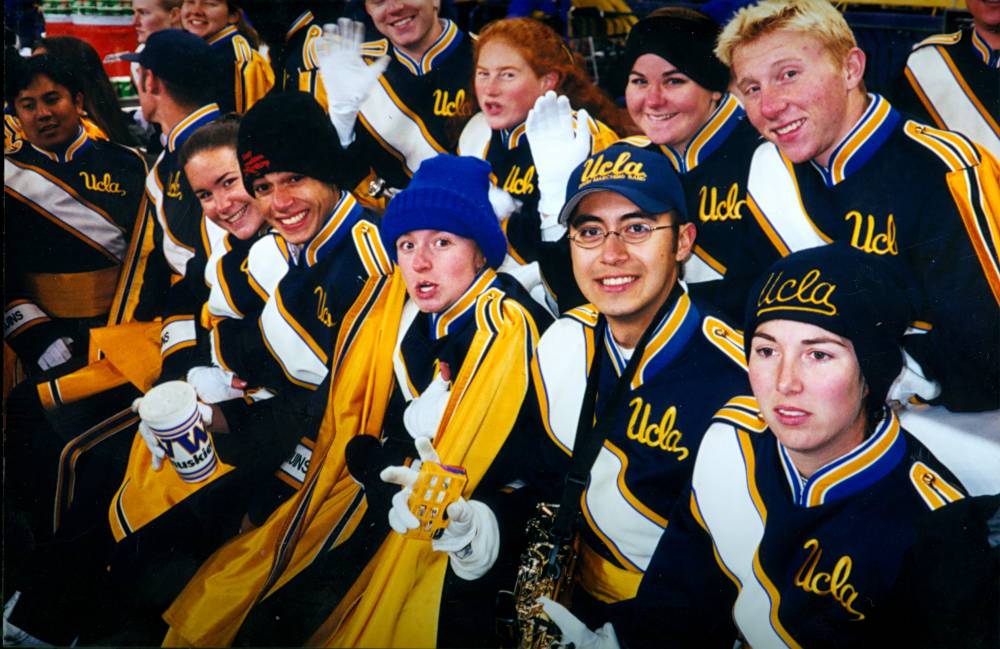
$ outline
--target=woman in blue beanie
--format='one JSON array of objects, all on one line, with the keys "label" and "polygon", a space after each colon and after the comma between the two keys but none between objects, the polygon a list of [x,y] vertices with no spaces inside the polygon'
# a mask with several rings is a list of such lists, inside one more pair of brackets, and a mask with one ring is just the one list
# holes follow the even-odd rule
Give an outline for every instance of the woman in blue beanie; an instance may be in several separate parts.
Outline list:
[{"label": "woman in blue beanie", "polygon": [[[488,200],[490,165],[476,158],[441,155],[424,161],[408,186],[391,201],[379,230],[385,250],[398,266],[391,280],[409,297],[382,320],[383,336],[391,342],[372,358],[358,358],[340,371],[346,376],[368,366],[385,368],[390,377],[365,401],[380,404],[369,418],[382,422],[376,432],[354,436],[344,449],[349,474],[360,487],[357,512],[331,528],[321,512],[300,532],[303,539],[321,538],[324,549],[288,580],[284,579],[246,615],[234,637],[210,636],[215,644],[359,646],[496,646],[494,617],[496,590],[512,587],[519,550],[517,538],[500,540],[498,522],[492,511],[526,513],[522,494],[507,487],[517,480],[535,433],[529,429],[535,410],[530,364],[538,337],[552,319],[512,277],[495,271],[505,257],[506,242]],[[407,505],[420,462],[432,461],[464,469],[467,481],[454,503],[444,502],[449,523],[433,540],[406,533],[418,524]],[[523,529],[523,524],[505,522],[503,529]]]}]

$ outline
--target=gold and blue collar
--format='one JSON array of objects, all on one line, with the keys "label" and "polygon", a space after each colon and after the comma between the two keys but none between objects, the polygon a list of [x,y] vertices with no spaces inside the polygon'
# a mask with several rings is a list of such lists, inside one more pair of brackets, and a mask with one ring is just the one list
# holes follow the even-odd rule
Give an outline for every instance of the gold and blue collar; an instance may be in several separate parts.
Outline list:
[{"label": "gold and blue collar", "polygon": [[737,99],[728,92],[720,101],[719,105],[706,122],[693,136],[683,154],[668,145],[660,145],[660,149],[668,158],[678,173],[684,174],[694,169],[721,147],[729,136],[746,116],[745,110]]},{"label": "gold and blue collar", "polygon": [[1000,69],[1000,50],[993,50],[986,41],[974,27],[971,31],[971,40],[972,46],[978,56],[987,67],[995,69]]},{"label": "gold and blue collar", "polygon": [[403,52],[399,49],[394,47],[393,52],[398,61],[414,75],[421,76],[428,74],[437,66],[441,64],[459,45],[462,39],[462,33],[453,21],[445,19],[441,19],[442,33],[431,45],[419,60],[413,58]]},{"label": "gold and blue collar", "polygon": [[215,103],[210,103],[199,108],[188,115],[174,126],[166,137],[166,146],[168,151],[172,153],[176,152],[187,138],[196,130],[202,126],[216,119],[220,114],[219,106]]},{"label": "gold and blue collar", "polygon": [[68,163],[92,146],[93,141],[87,134],[85,129],[81,126],[77,136],[67,146],[61,153],[51,151],[32,145],[34,149],[46,157],[55,162],[62,163]]},{"label": "gold and blue collar", "polygon": [[893,412],[887,408],[888,415],[879,422],[874,433],[855,449],[820,468],[809,478],[803,481],[784,446],[777,442],[778,451],[795,504],[802,507],[813,507],[834,502],[853,495],[867,488],[884,477],[900,463],[906,451],[906,441],[901,432],[899,420]]},{"label": "gold and blue collar", "polygon": [[206,39],[206,41],[211,47],[224,42],[231,39],[238,34],[238,30],[235,24],[230,24]]},{"label": "gold and blue collar", "polygon": [[297,32],[310,24],[314,21],[314,16],[311,11],[307,10],[294,20],[285,37],[286,41],[290,40]]},{"label": "gold and blue collar", "polygon": [[347,235],[363,213],[363,209],[350,192],[341,190],[341,197],[324,224],[317,233],[305,246],[302,257],[306,266],[311,267],[323,256],[324,250],[336,247]]},{"label": "gold and blue collar", "polygon": [[485,291],[494,285],[497,279],[496,273],[491,267],[486,267],[457,301],[442,313],[430,315],[430,334],[431,340],[438,340],[461,328],[467,321],[475,315],[475,305],[479,296]]},{"label": "gold and blue collar", "polygon": [[[675,293],[669,299],[676,299],[675,304],[668,311],[651,335],[633,376],[630,388],[635,390],[641,387],[643,383],[651,379],[668,366],[682,353],[691,339],[700,328],[701,315],[691,300],[685,286],[679,283]],[[618,377],[624,372],[627,362],[612,337],[610,327],[605,328],[605,347],[613,363],[613,367]]]},{"label": "gold and blue collar", "polygon": [[824,167],[814,161],[810,163],[820,173],[827,187],[832,187],[840,183],[865,164],[881,147],[888,138],[901,118],[899,113],[880,95],[869,93],[869,105],[859,120],[845,138],[835,149],[831,156],[828,166]]}]

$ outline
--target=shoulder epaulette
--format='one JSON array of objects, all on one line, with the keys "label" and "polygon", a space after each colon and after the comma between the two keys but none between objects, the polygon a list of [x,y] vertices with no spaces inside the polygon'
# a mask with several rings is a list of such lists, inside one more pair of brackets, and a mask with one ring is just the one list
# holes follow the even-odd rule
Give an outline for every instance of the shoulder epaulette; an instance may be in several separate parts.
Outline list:
[{"label": "shoulder epaulette", "polygon": [[948,46],[957,43],[961,40],[962,34],[961,30],[950,34],[939,34],[933,35],[913,45],[912,50],[916,50],[926,46],[941,45]]},{"label": "shoulder epaulette", "polygon": [[319,68],[317,54],[315,50],[317,39],[321,37],[322,33],[322,28],[318,25],[311,25],[308,29],[302,47],[302,57],[304,67],[309,70],[314,70]]},{"label": "shoulder epaulette", "polygon": [[391,274],[393,266],[388,254],[383,245],[377,227],[373,222],[361,218],[352,228],[351,232],[360,258],[369,276],[386,276]]},{"label": "shoulder epaulette", "polygon": [[563,313],[562,316],[575,320],[586,326],[593,328],[597,325],[599,314],[598,310],[592,304],[586,304],[569,310]]},{"label": "shoulder epaulette", "polygon": [[731,399],[714,415],[713,420],[734,425],[741,429],[752,432],[761,433],[767,429],[767,425],[762,416],[756,399],[751,396],[738,396]]},{"label": "shoulder epaulette", "polygon": [[713,316],[706,316],[702,324],[702,332],[710,343],[721,351],[742,369],[747,370],[747,362],[744,349],[744,334],[720,319]]},{"label": "shoulder epaulette", "polygon": [[249,41],[242,34],[238,34],[233,37],[231,41],[235,56],[237,62],[248,62],[252,60],[254,51]]},{"label": "shoulder epaulette", "polygon": [[621,138],[614,144],[625,144],[641,148],[645,148],[651,145],[652,141],[647,136],[637,135]]},{"label": "shoulder epaulette", "polygon": [[388,54],[388,40],[384,38],[363,43],[362,48],[362,55],[370,57],[378,57]]},{"label": "shoulder epaulette", "polygon": [[935,128],[909,119],[904,126],[904,131],[907,136],[929,149],[934,153],[946,164],[950,171],[956,171],[976,166],[981,162],[980,154],[974,145],[967,137],[956,132]]},{"label": "shoulder epaulette", "polygon": [[497,332],[504,321],[502,306],[506,294],[500,289],[495,287],[491,287],[478,296],[476,300],[476,318],[477,328],[481,330],[488,329]]},{"label": "shoulder epaulette", "polygon": [[931,510],[935,510],[949,503],[962,499],[964,496],[962,492],[953,486],[936,472],[922,462],[916,460],[911,467],[909,472],[910,480],[923,500]]}]

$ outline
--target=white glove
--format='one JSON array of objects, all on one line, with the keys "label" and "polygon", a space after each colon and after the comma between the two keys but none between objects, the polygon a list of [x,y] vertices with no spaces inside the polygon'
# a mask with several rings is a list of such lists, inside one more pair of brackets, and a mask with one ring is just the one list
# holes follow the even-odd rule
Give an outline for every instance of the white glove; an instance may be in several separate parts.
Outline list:
[{"label": "white glove", "polygon": [[620,646],[611,622],[607,622],[595,632],[591,630],[564,606],[546,597],[542,596],[535,600],[542,605],[544,611],[559,628],[562,633],[562,646],[572,645],[577,649],[619,649]]},{"label": "white glove", "polygon": [[420,437],[415,440],[415,445],[419,455],[420,459],[412,463],[410,467],[402,466],[395,466],[384,468],[380,474],[380,479],[384,482],[398,485],[402,487],[392,498],[392,506],[388,515],[389,522],[392,529],[401,534],[405,534],[409,530],[419,527],[419,521],[409,509],[408,500],[418,476],[421,464],[425,461],[439,462],[439,458],[430,440],[424,437]]},{"label": "white glove", "polygon": [[324,25],[322,37],[318,40],[316,48],[320,72],[327,96],[330,119],[336,129],[342,146],[347,148],[354,139],[354,127],[360,106],[370,93],[379,76],[385,71],[390,61],[389,56],[385,55],[375,60],[371,65],[367,65],[362,56],[365,29],[363,23],[340,17],[337,23]]},{"label": "white glove", "polygon": [[198,366],[190,369],[187,374],[186,381],[195,388],[199,400],[207,404],[212,404],[244,397],[245,391],[232,387],[233,379],[235,374],[216,366]]},{"label": "white glove", "polygon": [[488,199],[499,222],[501,222],[508,218],[513,213],[521,208],[521,202],[513,198],[510,193],[497,187],[491,183],[489,188]]},{"label": "white glove", "polygon": [[404,412],[403,421],[405,428],[414,439],[423,438],[434,438],[450,397],[450,385],[439,372],[434,379],[423,392],[409,403]]},{"label": "white glove", "polygon": [[558,224],[558,216],[565,202],[568,181],[573,171],[589,156],[591,149],[591,134],[589,128],[589,116],[585,110],[577,111],[575,127],[569,99],[550,90],[536,100],[534,107],[529,111],[525,126],[537,175],[540,198],[538,207],[541,218],[542,240],[547,241],[558,240],[565,232],[565,227]]},{"label": "white glove", "polygon": [[494,564],[498,555],[500,538],[497,520],[489,506],[479,501],[459,499],[448,506],[447,511],[449,523],[438,539],[432,540],[432,547],[435,551],[448,552],[451,568],[459,578],[471,581],[483,576]]},{"label": "white glove", "polygon": [[[488,506],[478,501],[466,501],[461,498],[448,506],[449,525],[444,529],[440,538],[432,541],[432,547],[435,551],[448,552],[451,568],[460,577],[467,580],[475,580],[487,572],[497,559],[499,547],[499,529],[495,516]],[[419,521],[409,509],[408,501],[422,463],[427,461],[440,462],[439,458],[429,439],[419,438],[414,442],[421,458],[409,467],[401,466],[388,467],[381,472],[380,477],[384,482],[400,485],[402,489],[394,495],[388,517],[391,528],[401,534],[419,526]]]},{"label": "white glove", "polygon": [[70,360],[72,356],[72,352],[69,346],[73,343],[73,339],[66,337],[62,337],[52,342],[41,355],[36,362],[42,370],[48,370],[64,363]]},{"label": "white glove", "polygon": [[[140,419],[138,429],[140,434],[151,454],[151,466],[154,471],[159,471],[162,466],[163,460],[166,456],[166,452],[145,422]],[[203,422],[206,428],[211,425],[213,418],[212,407],[199,401],[197,406]],[[132,412],[138,413],[140,405],[142,401],[142,396],[134,400],[131,407]]]},{"label": "white glove", "polygon": [[941,387],[939,383],[925,377],[923,370],[919,363],[904,351],[904,364],[902,370],[890,387],[887,398],[887,402],[896,402],[905,408],[909,402],[911,397],[915,395],[926,401],[936,398],[941,392]]}]

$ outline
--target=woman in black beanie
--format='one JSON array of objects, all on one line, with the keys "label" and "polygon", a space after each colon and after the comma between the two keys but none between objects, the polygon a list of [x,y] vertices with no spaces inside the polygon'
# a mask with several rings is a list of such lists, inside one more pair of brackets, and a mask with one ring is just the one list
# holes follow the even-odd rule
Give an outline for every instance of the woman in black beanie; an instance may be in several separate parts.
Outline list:
[{"label": "woman in black beanie", "polygon": [[685,265],[685,277],[696,295],[701,294],[738,322],[742,314],[743,300],[752,280],[777,257],[748,209],[747,178],[751,158],[760,140],[738,100],[727,92],[729,71],[712,52],[719,28],[709,17],[691,9],[672,7],[658,10],[635,25],[626,44],[624,63],[628,72],[625,95],[629,115],[644,135],[625,139],[631,145],[660,151],[668,157],[682,178],[689,216],[699,229],[694,253]]},{"label": "woman in black beanie", "polygon": [[908,281],[883,259],[837,243],[794,253],[771,266],[755,285],[746,304],[745,343],[753,396],[736,397],[717,413],[699,448],[689,492],[679,501],[635,597],[612,626],[597,631],[574,629],[568,612],[549,602],[545,608],[565,632],[563,642],[599,649],[653,647],[731,647],[737,639],[755,647],[996,646],[997,558],[988,541],[986,520],[997,508],[998,497],[970,498],[946,467],[904,427],[885,401],[891,384],[902,368],[902,338],[913,312]]}]

